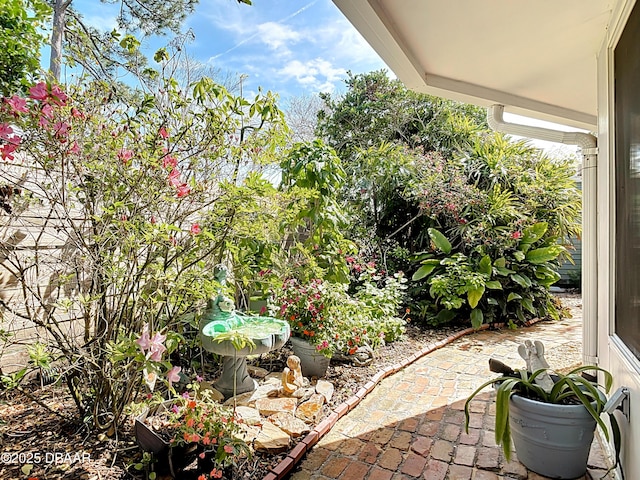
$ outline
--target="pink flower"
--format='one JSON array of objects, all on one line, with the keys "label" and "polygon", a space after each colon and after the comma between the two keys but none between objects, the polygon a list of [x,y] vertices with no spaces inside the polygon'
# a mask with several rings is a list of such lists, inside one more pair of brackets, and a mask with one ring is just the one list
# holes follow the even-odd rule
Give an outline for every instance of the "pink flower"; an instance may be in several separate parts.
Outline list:
[{"label": "pink flower", "polygon": [[180,413],[179,412],[179,408],[175,403],[171,408],[172,412],[176,414]]},{"label": "pink flower", "polygon": [[162,335],[160,332],[156,332],[149,342],[149,352],[150,354],[148,358],[153,361],[159,362],[162,358],[162,354],[166,351],[166,347],[162,344],[166,339],[166,335]]},{"label": "pink flower", "polygon": [[191,190],[190,189],[186,184],[181,184],[177,189],[177,197],[180,198],[181,198],[189,194]]},{"label": "pink flower", "polygon": [[53,108],[52,106],[47,104],[42,107],[41,112],[44,117],[48,119],[52,119],[53,117]]},{"label": "pink flower", "polygon": [[203,377],[202,377],[198,375],[196,375],[196,380],[197,382],[201,382],[203,381]]},{"label": "pink flower", "polygon": [[117,156],[123,164],[127,164],[129,160],[133,157],[133,151],[124,148],[119,151],[118,150]]},{"label": "pink flower", "polygon": [[177,160],[175,157],[171,156],[166,156],[163,160],[163,168],[170,168],[172,172],[177,165]]},{"label": "pink flower", "polygon": [[53,85],[51,89],[50,97],[51,97],[54,103],[60,106],[62,106],[66,105],[66,102],[68,98],[67,96],[58,85]]},{"label": "pink flower", "polygon": [[165,127],[161,127],[158,133],[161,138],[165,139],[169,137],[169,135]]},{"label": "pink flower", "polygon": [[234,449],[233,450],[233,446],[226,444],[228,445],[224,445],[224,451],[227,453],[233,453]]},{"label": "pink flower", "polygon": [[78,141],[74,141],[73,144],[70,149],[69,152],[73,154],[79,154],[80,150],[79,146],[77,142]]},{"label": "pink flower", "polygon": [[9,136],[13,134],[13,130],[11,126],[6,123],[0,123],[0,138],[7,140],[9,139]]},{"label": "pink flower", "polygon": [[82,119],[85,118],[85,115],[74,107],[71,109],[71,113],[74,118],[78,118]]},{"label": "pink flower", "polygon": [[3,145],[0,145],[0,158],[3,160],[14,160],[14,157],[15,158],[13,154],[17,148],[17,145],[12,143],[7,143]]},{"label": "pink flower", "polygon": [[519,231],[515,231],[511,234],[511,238],[514,239],[520,239],[522,237],[522,233]]},{"label": "pink flower", "polygon": [[178,187],[182,185],[182,182],[180,178],[180,172],[176,169],[175,168],[170,171],[169,176],[169,181],[170,185],[177,188]]},{"label": "pink flower", "polygon": [[5,100],[10,106],[13,112],[17,114],[20,113],[27,113],[28,109],[26,105],[26,99],[14,95],[12,98]]},{"label": "pink flower", "polygon": [[168,371],[167,376],[168,381],[171,389],[171,386],[172,388],[174,382],[178,382],[180,381],[180,377],[179,372],[181,371],[181,367],[177,366],[175,366],[170,370]]},{"label": "pink flower", "polygon": [[196,223],[191,226],[190,233],[194,235],[201,233],[201,228],[199,224],[197,223]]},{"label": "pink flower", "polygon": [[157,222],[157,220],[155,216],[151,216],[150,223],[152,224],[156,224]]},{"label": "pink flower", "polygon": [[61,137],[63,138],[67,136],[70,128],[69,124],[65,122],[56,122],[54,125],[55,135],[60,138]]},{"label": "pink flower", "polygon": [[212,468],[214,469],[210,472],[210,476],[213,478],[222,478],[222,471],[215,468]]},{"label": "pink flower", "polygon": [[46,99],[48,95],[47,87],[44,82],[40,82],[34,86],[30,88],[29,93],[30,98],[41,101]]},{"label": "pink flower", "polygon": [[138,344],[144,354],[147,349],[149,349],[150,345],[149,327],[147,323],[145,323],[142,330],[141,336],[134,342]]}]

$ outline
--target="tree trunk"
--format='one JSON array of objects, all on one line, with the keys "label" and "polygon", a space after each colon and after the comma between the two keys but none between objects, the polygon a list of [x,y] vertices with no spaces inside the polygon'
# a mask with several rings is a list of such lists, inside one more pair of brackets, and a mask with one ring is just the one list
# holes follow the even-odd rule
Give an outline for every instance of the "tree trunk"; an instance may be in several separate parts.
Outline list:
[{"label": "tree trunk", "polygon": [[49,71],[56,82],[59,82],[61,72],[62,50],[62,46],[64,34],[66,9],[70,6],[71,0],[56,0],[53,9],[53,25],[51,38],[50,63]]}]

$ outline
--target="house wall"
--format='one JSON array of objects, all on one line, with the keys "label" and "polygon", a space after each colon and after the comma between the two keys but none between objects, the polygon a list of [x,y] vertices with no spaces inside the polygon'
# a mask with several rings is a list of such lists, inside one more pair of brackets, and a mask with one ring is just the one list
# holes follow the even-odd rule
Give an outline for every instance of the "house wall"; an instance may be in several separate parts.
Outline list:
[{"label": "house wall", "polygon": [[[605,40],[598,56],[598,150],[597,203],[598,207],[597,238],[597,289],[598,349],[599,365],[612,373],[614,377],[614,389],[624,386],[630,390],[631,405],[630,420],[616,412],[622,433],[622,460],[625,478],[632,479],[640,478],[640,458],[637,454],[637,447],[640,443],[640,405],[637,401],[640,396],[640,362],[629,351],[615,333],[615,284],[616,278],[615,263],[615,132],[613,51],[636,0],[619,0],[612,5],[612,16]],[[585,264],[583,268],[595,268]]]}]

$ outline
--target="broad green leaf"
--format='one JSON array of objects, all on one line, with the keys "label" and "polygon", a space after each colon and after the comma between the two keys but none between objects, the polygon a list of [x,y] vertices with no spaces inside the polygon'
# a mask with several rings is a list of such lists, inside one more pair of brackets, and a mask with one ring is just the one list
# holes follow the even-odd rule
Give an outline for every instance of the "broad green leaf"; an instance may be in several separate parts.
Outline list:
[{"label": "broad green leaf", "polygon": [[443,309],[445,310],[441,310],[435,317],[434,320],[439,324],[449,323],[449,322],[455,318],[457,314],[455,311],[449,310]]},{"label": "broad green leaf", "polygon": [[428,264],[424,264],[426,265],[423,265],[413,274],[412,279],[413,281],[417,281],[422,279],[429,275],[436,267],[436,265]]},{"label": "broad green leaf", "polygon": [[524,298],[521,303],[526,310],[533,314],[536,314],[536,311],[533,305],[532,300],[528,298]]},{"label": "broad green leaf", "polygon": [[475,308],[482,297],[484,293],[485,289],[484,286],[474,289],[468,291],[467,296],[468,302],[471,307],[475,309]]},{"label": "broad green leaf", "polygon": [[446,237],[438,230],[433,228],[429,228],[428,231],[429,236],[437,248],[446,254],[450,254],[452,247],[450,243]]},{"label": "broad green leaf", "polygon": [[529,288],[531,285],[531,280],[526,277],[516,273],[515,273],[510,276],[512,280],[520,286],[524,288]]},{"label": "broad green leaf", "polygon": [[564,250],[564,247],[557,245],[552,245],[552,246],[540,248],[529,251],[526,255],[526,260],[534,264],[540,264],[556,259],[560,253]]},{"label": "broad green leaf", "polygon": [[487,299],[487,303],[491,305],[499,305],[499,303],[495,298],[489,297]]},{"label": "broad green leaf", "polygon": [[539,240],[546,233],[548,226],[546,222],[539,222],[530,227],[524,229],[522,233],[523,233],[518,246],[518,249],[524,252],[528,251],[532,244]]},{"label": "broad green leaf", "polygon": [[497,267],[504,268],[506,265],[506,260],[504,257],[500,257],[494,261],[494,266]]},{"label": "broad green leaf", "polygon": [[513,256],[517,259],[515,260],[521,261],[525,259],[525,255],[524,252],[518,250],[513,253]]},{"label": "broad green leaf", "polygon": [[492,269],[491,258],[487,255],[486,255],[480,260],[479,265],[479,272],[487,275],[491,275],[492,271]]},{"label": "broad green leaf", "polygon": [[507,268],[501,267],[495,267],[498,274],[502,276],[506,276],[510,274],[515,273],[513,270]]},{"label": "broad green leaf", "polygon": [[497,290],[501,290],[502,288],[502,286],[500,282],[496,280],[492,280],[485,283],[486,288]]},{"label": "broad green leaf", "polygon": [[471,312],[470,318],[471,318],[472,327],[477,330],[483,323],[483,313],[480,309],[476,308],[474,308]]},{"label": "broad green leaf", "polygon": [[507,298],[507,302],[509,302],[513,300],[518,300],[522,299],[521,295],[518,294],[514,292],[511,292],[508,296]]}]

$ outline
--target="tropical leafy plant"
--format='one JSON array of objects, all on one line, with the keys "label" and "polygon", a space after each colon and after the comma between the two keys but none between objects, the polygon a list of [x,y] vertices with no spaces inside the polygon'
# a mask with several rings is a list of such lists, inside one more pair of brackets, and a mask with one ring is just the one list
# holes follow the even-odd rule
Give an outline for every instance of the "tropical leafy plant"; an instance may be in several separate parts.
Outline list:
[{"label": "tropical leafy plant", "polygon": [[428,230],[434,250],[416,255],[421,264],[412,277],[413,281],[425,280],[429,286],[429,294],[437,304],[444,308],[434,317],[436,322],[447,321],[456,315],[468,315],[474,328],[478,328],[483,323],[490,323],[503,319],[515,323],[524,323],[535,316],[558,318],[558,313],[548,288],[559,279],[557,259],[566,249],[554,241],[555,237],[545,237],[548,226],[545,222],[539,222],[520,231],[513,232],[507,242],[498,249],[483,245],[477,246],[467,255],[461,252],[452,252],[452,245],[440,231],[432,228]]},{"label": "tropical leafy plant", "polygon": [[[524,370],[517,370],[513,376],[502,376],[489,380],[476,389],[467,399],[464,406],[465,416],[465,428],[468,434],[470,418],[470,403],[481,391],[490,386],[496,386],[495,442],[502,447],[506,459],[510,460],[511,450],[511,432],[509,424],[509,401],[512,395],[518,395],[541,402],[550,404],[571,405],[577,404],[583,405],[590,415],[601,428],[607,440],[609,440],[609,430],[601,418],[606,402],[606,394],[610,391],[612,384],[612,376],[608,371],[596,366],[589,365],[578,367],[565,374],[555,372],[551,372],[555,378],[553,388],[548,392],[536,383],[536,379],[548,370],[541,369],[531,373]],[[610,413],[609,417],[617,452],[619,450],[620,433],[618,425],[614,415]],[[580,374],[587,371],[597,371],[602,373],[604,377],[604,386],[600,386],[597,382],[589,380]]]}]

